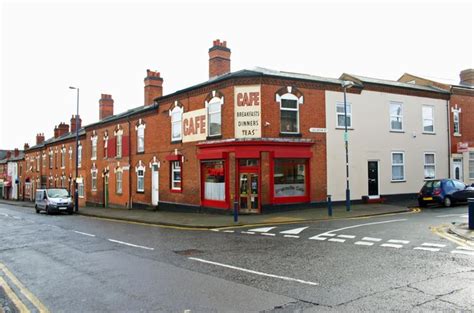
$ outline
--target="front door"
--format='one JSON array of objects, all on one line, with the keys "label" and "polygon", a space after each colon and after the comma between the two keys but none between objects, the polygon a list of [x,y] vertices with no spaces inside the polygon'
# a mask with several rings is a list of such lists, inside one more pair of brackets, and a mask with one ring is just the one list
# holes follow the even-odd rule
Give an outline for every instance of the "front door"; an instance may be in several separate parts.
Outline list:
[{"label": "front door", "polygon": [[108,207],[109,195],[109,191],[108,187],[109,181],[109,176],[107,172],[104,176],[104,207]]},{"label": "front door", "polygon": [[463,172],[462,163],[462,159],[453,159],[453,175],[454,179],[456,179],[460,181],[463,181]]},{"label": "front door", "polygon": [[378,174],[378,161],[368,161],[368,193],[369,197],[373,197],[375,198],[379,196]]},{"label": "front door", "polygon": [[152,205],[157,206],[159,201],[159,177],[158,166],[157,164],[153,164],[152,167]]},{"label": "front door", "polygon": [[240,201],[239,199],[240,212],[245,213],[258,213],[260,208],[259,193],[259,179],[257,171],[240,172],[239,176],[239,189]]}]

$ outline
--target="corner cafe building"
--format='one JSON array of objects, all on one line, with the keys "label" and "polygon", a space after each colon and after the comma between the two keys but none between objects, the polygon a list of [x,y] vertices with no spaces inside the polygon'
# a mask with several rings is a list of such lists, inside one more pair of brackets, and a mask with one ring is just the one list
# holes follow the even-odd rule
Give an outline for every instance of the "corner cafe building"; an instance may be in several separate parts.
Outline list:
[{"label": "corner cafe building", "polygon": [[160,161],[160,206],[196,207],[217,210],[231,210],[236,200],[241,213],[259,213],[272,210],[275,206],[325,202],[327,192],[326,177],[326,133],[310,133],[309,128],[325,128],[325,90],[340,90],[340,80],[299,74],[293,74],[259,68],[253,70],[244,70],[219,76],[201,84],[155,99],[158,109],[158,119],[163,121],[158,125],[170,125],[159,130],[165,138],[164,149],[157,154]]}]

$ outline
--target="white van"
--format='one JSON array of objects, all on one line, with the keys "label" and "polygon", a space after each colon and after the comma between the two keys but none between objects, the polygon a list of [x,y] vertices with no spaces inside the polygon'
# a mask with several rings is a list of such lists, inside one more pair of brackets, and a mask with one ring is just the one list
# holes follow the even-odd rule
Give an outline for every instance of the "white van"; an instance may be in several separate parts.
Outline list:
[{"label": "white van", "polygon": [[41,210],[43,210],[48,214],[55,212],[67,212],[68,214],[72,214],[74,209],[74,204],[69,193],[66,189],[62,188],[54,188],[50,189],[37,189],[35,197],[35,207],[36,213],[40,213]]}]

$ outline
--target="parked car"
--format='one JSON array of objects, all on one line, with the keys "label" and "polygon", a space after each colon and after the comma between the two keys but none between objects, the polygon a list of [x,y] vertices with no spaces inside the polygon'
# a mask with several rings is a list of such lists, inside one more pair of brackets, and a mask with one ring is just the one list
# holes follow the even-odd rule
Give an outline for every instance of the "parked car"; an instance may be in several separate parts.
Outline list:
[{"label": "parked car", "polygon": [[37,189],[35,196],[35,207],[36,213],[40,213],[41,210],[43,210],[48,214],[55,212],[66,212],[72,215],[74,207],[74,204],[71,197],[69,193],[66,189],[60,188],[56,188],[52,189]]},{"label": "parked car", "polygon": [[455,203],[460,202],[467,202],[467,198],[474,198],[474,189],[472,186],[468,186],[461,182],[453,179],[440,179],[436,180],[426,181],[419,193],[418,198],[418,202],[420,207],[425,207],[431,203],[436,203],[444,205],[445,207],[449,207]]}]

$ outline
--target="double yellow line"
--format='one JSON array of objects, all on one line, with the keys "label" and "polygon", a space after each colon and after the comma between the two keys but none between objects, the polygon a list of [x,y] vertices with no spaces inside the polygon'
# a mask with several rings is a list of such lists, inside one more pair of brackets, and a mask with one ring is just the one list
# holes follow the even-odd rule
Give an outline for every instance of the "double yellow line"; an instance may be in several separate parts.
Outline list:
[{"label": "double yellow line", "polygon": [[446,230],[449,226],[450,225],[438,225],[440,226],[436,226],[430,227],[432,232],[437,235],[455,243],[461,246],[470,248],[474,248],[474,245],[469,242],[469,241],[448,233]]},{"label": "double yellow line", "polygon": [[[49,313],[49,310],[42,304],[40,300],[27,289],[4,264],[0,263],[0,272],[3,272],[5,276],[21,293],[40,313]],[[4,278],[0,275],[0,285],[4,290],[7,296],[21,313],[25,312],[26,313],[31,312],[28,308],[20,299],[15,293]]]}]

